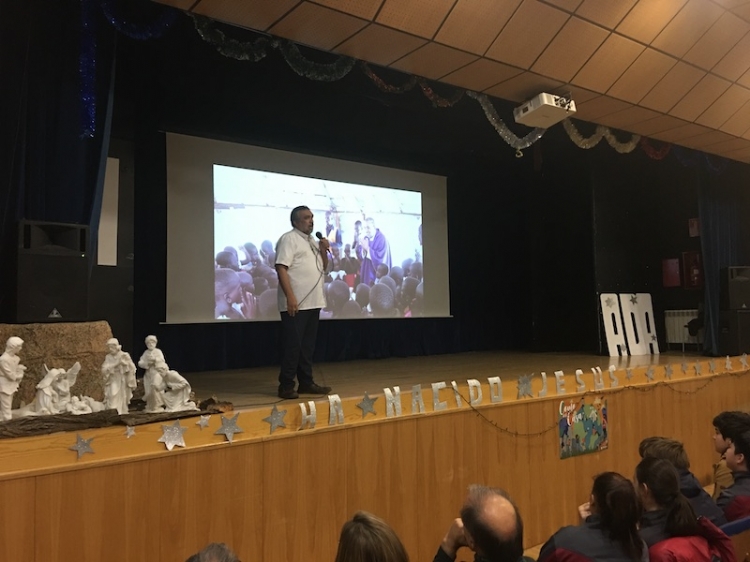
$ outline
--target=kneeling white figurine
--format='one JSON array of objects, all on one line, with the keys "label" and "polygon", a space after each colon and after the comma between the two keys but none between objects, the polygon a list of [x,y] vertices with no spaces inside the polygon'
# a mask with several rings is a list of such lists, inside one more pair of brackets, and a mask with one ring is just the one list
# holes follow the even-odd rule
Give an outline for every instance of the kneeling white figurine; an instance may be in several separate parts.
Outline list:
[{"label": "kneeling white figurine", "polygon": [[81,364],[77,362],[68,370],[57,368],[50,369],[45,365],[45,375],[41,381],[37,384],[36,398],[33,413],[40,415],[58,414],[67,410],[67,405],[71,400],[70,389],[75,383],[81,368]]},{"label": "kneeling white figurine", "polygon": [[159,361],[156,365],[156,370],[161,376],[165,387],[164,394],[164,403],[167,411],[199,410],[196,404],[189,399],[192,392],[191,387],[187,380],[176,371],[169,369],[166,363]]}]

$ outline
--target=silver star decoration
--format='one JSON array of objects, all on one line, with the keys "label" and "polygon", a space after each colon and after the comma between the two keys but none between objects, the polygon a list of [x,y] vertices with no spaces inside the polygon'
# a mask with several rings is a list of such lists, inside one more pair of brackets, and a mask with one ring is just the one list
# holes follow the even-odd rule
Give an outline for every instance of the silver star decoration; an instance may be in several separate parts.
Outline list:
[{"label": "silver star decoration", "polygon": [[244,430],[238,427],[237,424],[239,413],[239,411],[235,416],[229,419],[222,415],[221,418],[221,428],[216,431],[213,435],[218,435],[222,434],[225,435],[228,442],[231,443],[233,442],[233,438],[235,433],[242,433]]},{"label": "silver star decoration", "polygon": [[77,460],[81,458],[84,454],[88,453],[93,454],[94,452],[90,445],[91,441],[95,438],[83,439],[80,434],[76,434],[76,444],[68,448],[77,452]]},{"label": "silver star decoration", "polygon": [[714,360],[710,360],[709,363],[709,371],[711,374],[715,374],[716,370],[716,363]]},{"label": "silver star decoration", "polygon": [[654,379],[654,369],[651,365],[651,367],[649,367],[645,374],[647,379],[647,381],[653,381]]},{"label": "silver star decoration", "polygon": [[201,415],[199,421],[195,423],[199,426],[201,430],[208,427],[209,425],[210,415]]},{"label": "silver star decoration", "polygon": [[748,358],[747,353],[743,353],[743,354],[740,359],[741,364],[744,369],[748,369],[749,367],[748,362]]},{"label": "silver star decoration", "polygon": [[733,365],[730,357],[728,355],[726,358],[725,365],[725,369],[727,370],[731,370],[733,369]]},{"label": "silver star decoration", "polygon": [[681,365],[681,371],[684,373],[682,374],[687,374],[688,370],[688,366],[686,362],[683,362]]},{"label": "silver star decoration", "polygon": [[283,410],[279,411],[276,405],[274,405],[271,414],[267,417],[262,420],[270,424],[270,432],[271,434],[279,427],[287,428],[286,427],[284,420],[287,410]]},{"label": "silver star decoration", "polygon": [[636,294],[632,294],[634,295],[629,298],[630,302],[634,305],[638,303],[638,298]]},{"label": "silver star decoration", "polygon": [[132,426],[127,426],[126,429],[125,435],[128,439],[131,437],[135,436],[135,428]]},{"label": "silver star decoration", "polygon": [[610,298],[612,297],[607,297],[605,300],[605,304],[607,308],[609,308],[613,307],[614,303],[614,299]]},{"label": "silver star decoration", "polygon": [[657,341],[657,336],[652,334],[651,337],[651,341],[653,342]]},{"label": "silver star decoration", "polygon": [[699,361],[695,365],[695,372],[696,376],[700,376],[702,373],[702,366]]},{"label": "silver star decoration", "polygon": [[364,396],[361,402],[356,405],[362,410],[362,418],[365,418],[367,413],[371,413],[376,416],[376,413],[373,406],[378,397],[370,398],[366,390]]},{"label": "silver star decoration", "polygon": [[626,376],[627,380],[631,380],[633,376],[633,372],[632,368],[626,368]]},{"label": "silver star decoration", "polygon": [[177,420],[171,425],[162,425],[163,435],[156,441],[165,443],[167,450],[171,451],[175,446],[184,447],[186,446],[183,435],[188,428],[181,426],[179,420]]},{"label": "silver star decoration", "polygon": [[521,375],[518,377],[517,386],[518,391],[517,398],[518,399],[525,397],[533,397],[531,386],[531,381],[533,374],[531,375]]},{"label": "silver star decoration", "polygon": [[665,378],[671,380],[672,378],[673,373],[673,369],[671,364],[667,364],[665,368]]}]

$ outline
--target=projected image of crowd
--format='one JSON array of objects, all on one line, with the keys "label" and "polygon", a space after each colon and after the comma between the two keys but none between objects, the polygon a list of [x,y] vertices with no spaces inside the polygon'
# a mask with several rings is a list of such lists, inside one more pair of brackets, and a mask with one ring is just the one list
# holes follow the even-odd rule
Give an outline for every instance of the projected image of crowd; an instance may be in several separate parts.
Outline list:
[{"label": "projected image of crowd", "polygon": [[[423,299],[422,228],[420,224],[416,236],[418,245],[411,255],[393,255],[387,234],[378,227],[376,218],[368,217],[354,221],[350,228],[341,225],[342,220],[334,210],[314,211],[317,217],[325,216],[325,236],[331,244],[331,253],[323,281],[327,304],[320,314],[321,319],[349,319],[379,317],[417,317],[423,315]],[[215,255],[215,318],[235,320],[272,320],[280,318],[277,303],[278,279],[275,266],[274,242],[267,239],[258,244],[250,241],[238,241],[238,246],[227,246]]]}]

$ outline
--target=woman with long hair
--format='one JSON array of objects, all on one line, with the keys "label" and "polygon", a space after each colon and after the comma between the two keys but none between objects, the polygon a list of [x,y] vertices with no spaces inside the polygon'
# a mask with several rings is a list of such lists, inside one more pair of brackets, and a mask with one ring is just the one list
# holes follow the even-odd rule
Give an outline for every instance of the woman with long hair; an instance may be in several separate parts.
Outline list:
[{"label": "woman with long hair", "polygon": [[670,462],[662,459],[646,457],[637,465],[635,474],[637,490],[644,509],[640,524],[640,534],[648,547],[651,561],[660,562],[690,561],[695,562],[735,562],[735,555],[731,540],[705,517],[697,518],[691,503],[680,491],[678,474]]},{"label": "woman with long hair", "polygon": [[358,511],[352,519],[344,524],[341,533],[335,562],[409,562],[409,557],[403,545],[393,529],[383,520],[365,511]]},{"label": "woman with long hair", "polygon": [[555,533],[541,549],[538,562],[568,562],[572,561],[589,562],[605,561],[610,562],[648,562],[648,550],[638,534],[637,526],[641,511],[640,504],[633,484],[626,477],[614,472],[605,472],[595,478],[589,502],[579,507],[579,513],[583,520],[582,525],[564,527]]}]

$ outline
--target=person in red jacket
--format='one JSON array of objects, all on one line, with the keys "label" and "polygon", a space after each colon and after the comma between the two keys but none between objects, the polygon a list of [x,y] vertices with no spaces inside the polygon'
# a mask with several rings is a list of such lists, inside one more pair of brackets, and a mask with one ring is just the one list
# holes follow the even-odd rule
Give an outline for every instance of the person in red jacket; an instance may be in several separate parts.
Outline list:
[{"label": "person in red jacket", "polygon": [[690,502],[680,491],[680,483],[677,471],[669,461],[652,457],[645,457],[636,468],[636,485],[644,510],[640,524],[640,534],[649,549],[649,554],[651,562],[735,562],[734,550],[730,539],[705,517],[697,518]]},{"label": "person in red jacket", "polygon": [[633,484],[622,475],[614,472],[605,472],[595,477],[590,502],[579,507],[579,513],[584,520],[583,525],[563,527],[552,536],[543,546],[537,562],[645,562],[649,560],[646,546],[638,534],[637,525],[641,512],[639,501]]}]

